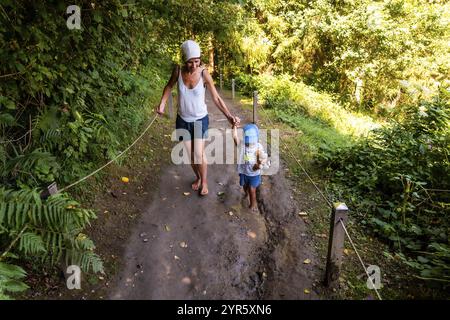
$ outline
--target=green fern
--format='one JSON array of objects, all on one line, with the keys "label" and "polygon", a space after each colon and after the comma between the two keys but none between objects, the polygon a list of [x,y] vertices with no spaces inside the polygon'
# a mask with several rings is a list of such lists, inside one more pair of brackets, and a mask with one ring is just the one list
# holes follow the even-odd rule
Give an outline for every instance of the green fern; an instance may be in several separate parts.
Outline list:
[{"label": "green fern", "polygon": [[8,300],[12,298],[7,295],[7,292],[12,293],[20,292],[24,291],[29,288],[25,283],[21,281],[26,275],[26,273],[21,267],[14,265],[0,262],[0,300]]},{"label": "green fern", "polygon": [[36,186],[41,184],[43,182],[47,182],[54,181],[59,166],[55,157],[39,148],[27,154],[20,154],[6,161],[5,170],[0,175],[3,177],[16,180],[19,185],[32,185]]},{"label": "green fern", "polygon": [[25,255],[37,254],[41,252],[45,252],[46,251],[42,237],[40,235],[30,232],[26,232],[20,237],[19,248],[20,251],[24,252]]},{"label": "green fern", "polygon": [[49,129],[45,131],[44,130],[43,134],[39,137],[40,145],[45,152],[47,152],[51,153],[53,149],[54,150],[57,149],[58,145],[61,144],[62,138],[61,130],[59,129]]},{"label": "green fern", "polygon": [[[26,257],[40,257],[44,263],[56,264],[63,258],[71,264],[78,264],[86,273],[90,270],[97,272],[103,272],[103,266],[101,260],[93,251],[95,247],[92,241],[80,232],[89,224],[91,219],[97,218],[92,210],[82,209],[77,202],[62,194],[53,195],[46,201],[41,201],[38,190],[24,190],[16,191],[0,188],[0,238],[2,244],[14,243],[14,239],[18,239],[18,246],[14,246],[13,250]],[[0,249],[8,249],[0,245]]]},{"label": "green fern", "polygon": [[6,163],[7,155],[5,148],[1,145],[0,146],[0,165],[3,170],[2,170],[3,172]]}]

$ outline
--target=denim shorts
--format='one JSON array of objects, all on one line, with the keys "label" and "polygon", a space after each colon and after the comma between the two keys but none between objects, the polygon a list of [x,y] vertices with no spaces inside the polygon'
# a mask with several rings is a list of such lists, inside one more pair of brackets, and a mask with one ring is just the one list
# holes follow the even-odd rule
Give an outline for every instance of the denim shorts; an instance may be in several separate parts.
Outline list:
[{"label": "denim shorts", "polygon": [[208,115],[200,119],[193,122],[187,122],[182,119],[179,115],[177,115],[176,122],[177,136],[179,141],[184,141],[192,140],[192,138],[197,139],[205,139],[208,137],[207,132],[209,124],[209,119]]},{"label": "denim shorts", "polygon": [[253,188],[258,188],[261,183],[261,175],[254,176],[250,176],[243,174],[239,174],[240,178],[240,185],[243,186],[248,185]]}]

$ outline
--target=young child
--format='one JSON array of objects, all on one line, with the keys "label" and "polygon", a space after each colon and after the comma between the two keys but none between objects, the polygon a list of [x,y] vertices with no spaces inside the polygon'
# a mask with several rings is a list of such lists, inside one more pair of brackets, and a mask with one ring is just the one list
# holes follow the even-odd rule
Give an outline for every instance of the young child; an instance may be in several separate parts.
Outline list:
[{"label": "young child", "polygon": [[267,156],[262,146],[259,142],[259,132],[258,127],[254,124],[248,124],[243,127],[244,135],[244,143],[241,142],[237,134],[237,127],[233,125],[233,137],[235,144],[238,148],[239,152],[238,172],[240,177],[240,184],[243,188],[245,192],[245,197],[249,197],[250,209],[255,212],[258,212],[258,208],[256,200],[256,189],[261,183],[261,171],[262,165],[266,162]]}]

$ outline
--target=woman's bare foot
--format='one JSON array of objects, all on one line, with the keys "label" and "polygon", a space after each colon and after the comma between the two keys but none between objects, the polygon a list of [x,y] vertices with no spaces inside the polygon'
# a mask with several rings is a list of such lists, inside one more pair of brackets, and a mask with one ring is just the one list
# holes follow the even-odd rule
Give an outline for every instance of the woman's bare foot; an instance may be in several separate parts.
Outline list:
[{"label": "woman's bare foot", "polygon": [[251,206],[249,207],[252,212],[259,212],[259,210],[257,206],[253,207]]},{"label": "woman's bare foot", "polygon": [[208,189],[208,185],[205,183],[204,183],[201,188],[200,196],[201,195],[203,196],[208,194],[209,193]]},{"label": "woman's bare foot", "polygon": [[198,191],[200,187],[201,183],[201,179],[199,178],[195,180],[191,185],[191,186],[194,191]]}]

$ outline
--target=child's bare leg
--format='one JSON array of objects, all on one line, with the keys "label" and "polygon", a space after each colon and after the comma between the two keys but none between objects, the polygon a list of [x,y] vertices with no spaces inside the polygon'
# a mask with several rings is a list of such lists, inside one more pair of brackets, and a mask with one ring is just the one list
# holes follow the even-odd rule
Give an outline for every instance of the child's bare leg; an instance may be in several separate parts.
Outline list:
[{"label": "child's bare leg", "polygon": [[256,188],[252,187],[249,187],[250,203],[250,209],[253,211],[258,211],[258,209],[256,197]]},{"label": "child's bare leg", "polygon": [[249,202],[250,204],[249,191],[249,186],[246,184],[244,184],[243,189],[245,193],[243,197],[243,199],[247,199]]},{"label": "child's bare leg", "polygon": [[245,193],[245,197],[247,197],[249,194],[249,186],[248,185],[244,185],[243,188]]}]

